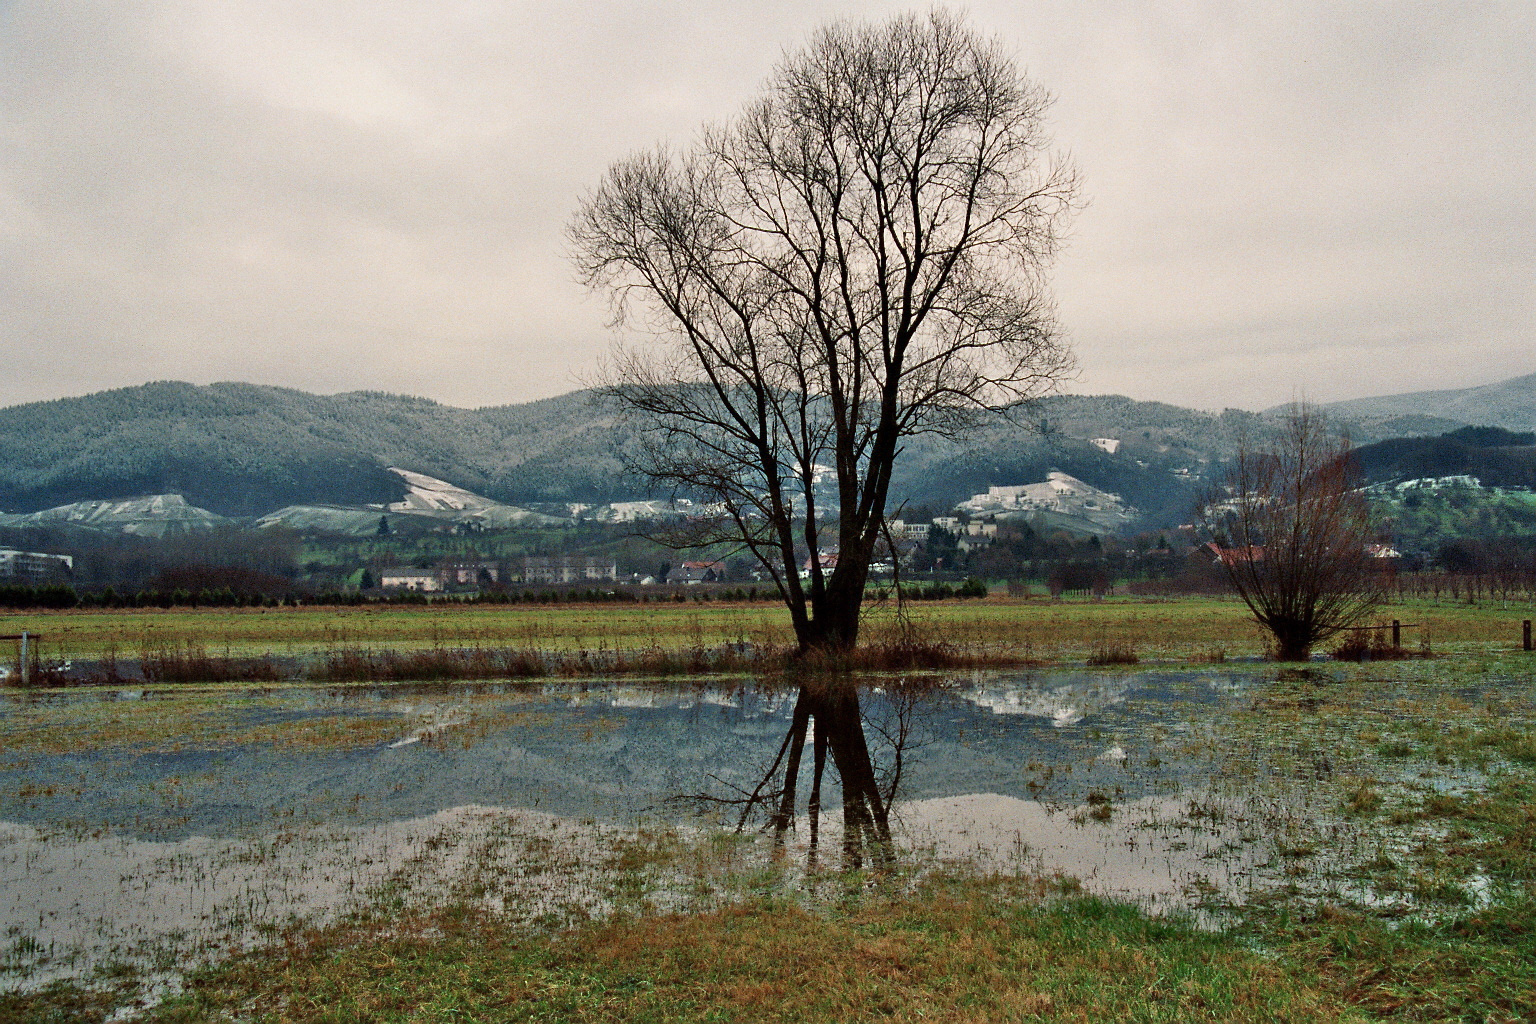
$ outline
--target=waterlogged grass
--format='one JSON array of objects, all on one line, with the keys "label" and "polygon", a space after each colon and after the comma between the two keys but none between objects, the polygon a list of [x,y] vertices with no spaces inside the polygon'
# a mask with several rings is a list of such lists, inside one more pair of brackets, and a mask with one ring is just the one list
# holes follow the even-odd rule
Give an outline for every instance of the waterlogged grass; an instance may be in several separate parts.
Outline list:
[{"label": "waterlogged grass", "polygon": [[79,701],[11,707],[0,718],[0,749],[12,755],[55,755],[117,750],[134,753],[172,753],[260,745],[289,750],[344,750],[364,748],[413,736],[424,742],[471,744],[491,733],[514,727],[558,726],[548,713],[518,711],[518,693],[458,694],[449,708],[407,696],[371,700],[349,708],[345,691],[309,694],[305,714],[292,714],[296,699],[277,690],[257,695],[226,688],[187,687],[134,695],[133,699],[98,702]]},{"label": "waterlogged grass", "polygon": [[[1195,701],[1203,677],[1189,672],[1187,712],[1149,724],[1146,744],[1080,724],[1083,763],[1034,765],[1042,800],[1060,801],[1080,828],[1122,829],[1130,841],[1200,839],[1214,861],[1249,864],[1241,884],[1191,888],[1208,930],[1074,894],[1072,880],[1037,876],[981,877],[966,867],[907,864],[890,877],[806,873],[744,838],[604,830],[587,839],[516,829],[467,842],[434,838],[351,918],[322,927],[272,925],[277,944],[193,973],[184,992],[146,1012],[150,1021],[559,1020],[563,1021],[940,1020],[954,1021],[1461,1020],[1496,1022],[1536,1019],[1536,662],[1515,652],[1406,662],[1318,665],[1304,671],[1257,664],[1235,667],[1227,702]],[[243,691],[211,689],[182,705],[170,700],[165,734],[155,733],[153,701],[99,727],[106,746],[129,734],[148,747],[174,742],[177,729],[201,736],[196,742],[326,743],[333,727],[341,750],[373,727],[321,702],[308,719],[273,720],[261,694],[225,734],[206,724],[216,705]],[[395,737],[418,729],[422,742],[471,743],[510,725],[496,716],[518,714],[515,689],[489,696],[453,694],[451,716],[416,698],[382,696]],[[77,984],[0,997],[0,1021],[98,1020],[142,996],[110,972]],[[1166,816],[1138,823],[1118,786],[1084,782],[1111,743],[1126,775],[1169,780]],[[84,725],[35,717],[0,738],[0,744],[58,742]],[[1204,765],[1206,783],[1172,782],[1171,766]]]},{"label": "waterlogged grass", "polygon": [[[1060,882],[977,877],[958,873],[924,879],[824,876],[813,886],[752,895],[694,913],[626,912],[555,931],[517,927],[467,901],[416,909],[403,901],[387,915],[363,915],[327,928],[289,931],[279,945],[192,973],[181,993],[146,1011],[142,1019],[164,1024],[230,1020],[305,1022],[455,1020],[558,1021],[1213,1021],[1528,1020],[1536,1005],[1536,962],[1530,901],[1428,924],[1392,925],[1326,905],[1243,932],[1216,933],[1093,898],[1060,894]],[[100,1020],[134,999],[130,985],[89,989],[67,984],[0,1000],[7,1021]],[[650,846],[638,856],[637,872],[656,868],[656,849]]]},{"label": "waterlogged grass", "polygon": [[79,704],[63,709],[16,711],[0,719],[0,746],[12,754],[64,754],[123,749],[142,753],[216,749],[258,743],[289,749],[344,749],[370,745],[399,737],[406,728],[401,716],[373,714],[320,714],[310,717],[270,722],[242,721],[230,711],[253,713],[278,710],[284,705],[277,699],[204,694],[93,705]]},{"label": "waterlogged grass", "polygon": [[1474,661],[1431,665],[1398,662],[1385,669],[1319,669],[1287,674],[1255,691],[1252,699],[1208,735],[1219,754],[1216,788],[1232,807],[1249,806],[1289,863],[1270,862],[1266,883],[1253,897],[1257,907],[1298,895],[1380,919],[1427,919],[1524,899],[1536,873],[1536,691],[1527,664],[1524,676],[1489,681]]},{"label": "waterlogged grass", "polygon": [[1231,935],[1266,949],[1367,1012],[1385,1019],[1507,1021],[1536,1019],[1536,694],[1532,662],[1479,658],[1286,674],[1265,687],[1218,732],[1230,793],[1242,792],[1252,808],[1269,810],[1276,855],[1242,905],[1226,907]]}]

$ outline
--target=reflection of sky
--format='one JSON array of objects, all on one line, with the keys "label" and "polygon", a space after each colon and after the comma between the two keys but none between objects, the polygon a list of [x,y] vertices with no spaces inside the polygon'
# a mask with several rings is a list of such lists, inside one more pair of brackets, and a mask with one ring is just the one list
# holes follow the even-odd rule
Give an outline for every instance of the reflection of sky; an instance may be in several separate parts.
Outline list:
[{"label": "reflection of sky", "polygon": [[1232,837],[1216,829],[1193,835],[1187,830],[1166,834],[1142,825],[1178,818],[1189,796],[1151,796],[1116,804],[1111,823],[1086,819],[1074,809],[1054,808],[1041,802],[993,793],[978,793],[906,802],[895,808],[906,840],[913,848],[927,851],[940,860],[969,862],[985,868],[1018,873],[1059,873],[1079,879],[1090,891],[1136,899],[1155,909],[1179,906],[1184,889],[1197,879],[1215,882],[1224,888],[1253,862],[1254,849],[1210,856]]},{"label": "reflection of sky", "polygon": [[[0,786],[0,819],[43,825],[67,822],[87,829],[105,824],[146,837],[164,838],[256,832],[283,820],[373,822],[419,817],[466,804],[525,808],[616,822],[676,813],[667,798],[751,787],[778,751],[794,707],[794,691],[727,687],[648,687],[584,683],[497,694],[493,689],[413,688],[406,699],[388,688],[342,694],[304,689],[268,692],[259,707],[210,704],[210,712],[257,725],[339,714],[400,716],[400,730],[388,740],[356,749],[282,749],[257,744],[213,749],[107,750],[13,758]],[[982,676],[918,700],[904,775],[905,796],[922,800],[983,793],[1071,802],[1093,786],[1118,786],[1133,796],[1193,768],[1164,753],[1159,771],[1142,770],[1156,730],[1187,730],[1188,708],[1232,699],[1229,680],[1211,673],[1068,673]],[[887,724],[894,712],[893,695],[877,688],[863,696],[870,724]],[[877,763],[891,760],[878,729],[867,730]],[[475,723],[502,711],[514,713],[484,730]],[[97,701],[108,695],[79,693],[70,701]],[[29,782],[33,792],[23,800],[16,795]]]},{"label": "reflection of sky", "polygon": [[[216,748],[112,749],[47,755],[10,751],[0,779],[0,925],[31,920],[37,908],[59,908],[50,936],[89,943],[97,919],[111,922],[103,937],[170,932],[191,919],[226,923],[249,894],[275,915],[343,904],[350,894],[430,848],[450,858],[470,857],[473,837],[510,816],[530,841],[574,836],[585,823],[692,822],[696,806],[668,798],[705,794],[725,798],[752,788],[780,750],[796,700],[794,690],[688,686],[646,687],[585,682],[527,687],[467,686],[276,690],[247,701],[232,690],[208,700],[206,714],[258,726],[324,716],[361,715],[400,725],[386,737],[351,750],[284,748],[259,743]],[[911,705],[911,736],[892,822],[902,848],[998,868],[1072,874],[1096,891],[1135,896],[1158,906],[1178,905],[1182,886],[1217,868],[1201,859],[1227,837],[1209,829],[1170,831],[1142,825],[1175,813],[1216,764],[1182,751],[1213,709],[1241,698],[1242,680],[1215,673],[991,673],[923,695]],[[886,740],[906,697],[879,687],[863,694],[871,752],[879,766],[892,763]],[[83,692],[48,699],[55,708],[117,700],[122,694]],[[1111,821],[1087,817],[1084,802],[1092,791],[1113,795]],[[838,786],[826,787],[826,843],[836,850]],[[150,689],[124,707],[154,715],[155,692]],[[0,701],[0,716],[24,713],[26,697]],[[789,842],[803,847],[809,829],[799,828]]]},{"label": "reflection of sky", "polygon": [[1057,728],[1079,724],[1086,716],[1101,714],[1106,707],[1124,702],[1131,683],[1122,679],[1105,680],[1085,679],[1042,685],[984,686],[961,692],[964,698],[999,715],[1023,715],[1047,719]]}]

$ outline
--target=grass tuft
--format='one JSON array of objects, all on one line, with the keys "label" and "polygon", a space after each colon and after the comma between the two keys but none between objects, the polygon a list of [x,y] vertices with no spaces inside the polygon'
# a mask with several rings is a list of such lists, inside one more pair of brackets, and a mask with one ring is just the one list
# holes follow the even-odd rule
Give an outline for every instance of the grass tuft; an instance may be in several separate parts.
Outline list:
[{"label": "grass tuft", "polygon": [[1358,662],[1403,660],[1417,656],[1428,656],[1422,653],[1416,654],[1402,647],[1391,644],[1389,631],[1384,628],[1354,630],[1347,634],[1347,638],[1329,654],[1334,660]]},{"label": "grass tuft", "polygon": [[1127,640],[1112,640],[1100,638],[1095,644],[1087,659],[1087,665],[1094,666],[1130,665],[1138,664],[1140,660],[1134,644]]}]

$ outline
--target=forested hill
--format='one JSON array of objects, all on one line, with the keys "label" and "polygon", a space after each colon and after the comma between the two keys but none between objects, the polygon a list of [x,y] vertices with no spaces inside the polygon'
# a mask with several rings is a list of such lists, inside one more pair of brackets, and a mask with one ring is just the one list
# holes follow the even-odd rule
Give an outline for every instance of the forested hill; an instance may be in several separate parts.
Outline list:
[{"label": "forested hill", "polygon": [[1536,436],[1529,432],[1514,433],[1495,427],[1465,427],[1436,437],[1395,438],[1356,448],[1353,454],[1367,480],[1374,482],[1397,482],[1411,479],[1466,475],[1475,477],[1486,486],[1536,488]]},{"label": "forested hill", "polygon": [[[646,484],[624,475],[622,453],[629,429],[582,391],[527,404],[467,410],[416,398],[367,391],[324,396],[283,388],[234,383],[199,386],[176,382],[158,383],[0,410],[0,511],[29,512],[84,500],[179,492],[191,504],[228,516],[256,516],[289,504],[361,504],[397,500],[403,487],[388,465],[419,472],[510,504],[576,501],[598,503],[641,495]],[[1113,492],[1164,523],[1186,516],[1194,490],[1244,433],[1263,433],[1265,418],[1233,409],[1217,414],[1114,396],[1057,396],[1013,418],[995,417],[962,444],[912,438],[898,464],[892,498],[933,506],[951,504],[995,484],[1026,484],[1057,468]],[[1414,417],[1357,422],[1351,429],[1357,442],[1412,433],[1441,433],[1459,423]],[[1095,446],[1093,438],[1109,438],[1114,444]]]},{"label": "forested hill", "polygon": [[421,472],[505,501],[601,500],[622,483],[615,424],[579,392],[535,403],[476,410],[458,409],[422,399],[366,391],[322,396],[291,389],[235,383],[199,386],[178,382],[158,382],[85,396],[0,409],[0,510],[31,511],[79,500],[171,492],[183,494],[190,503],[230,516],[258,515],[294,503],[356,504],[396,500],[403,492],[401,481],[384,469],[393,465]]},{"label": "forested hill", "polygon": [[1536,373],[1474,388],[1420,392],[1351,400],[1329,404],[1323,408],[1331,415],[1347,419],[1412,415],[1433,416],[1465,423],[1500,427],[1514,431],[1536,430]]},{"label": "forested hill", "polygon": [[[1215,413],[1113,395],[1101,396],[1062,395],[1043,399],[1023,415],[986,421],[966,442],[954,443],[913,438],[895,472],[894,495],[939,503],[986,491],[987,486],[1042,480],[1050,470],[1062,470],[1101,489],[1116,493],[1142,513],[1141,525],[1159,527],[1187,521],[1197,496],[1215,480],[1244,437],[1261,443],[1277,423],[1273,416],[1233,409]],[[1357,443],[1409,434],[1439,433],[1459,425],[1454,421],[1421,416],[1369,417],[1337,424]]]}]

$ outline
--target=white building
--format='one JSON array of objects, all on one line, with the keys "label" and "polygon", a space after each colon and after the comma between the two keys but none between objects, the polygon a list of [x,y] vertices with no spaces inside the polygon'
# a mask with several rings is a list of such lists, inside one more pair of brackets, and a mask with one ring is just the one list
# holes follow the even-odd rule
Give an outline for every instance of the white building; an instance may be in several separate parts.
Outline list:
[{"label": "white building", "polygon": [[445,572],[437,569],[419,569],[407,567],[393,567],[380,571],[380,586],[385,589],[400,589],[425,592],[439,592],[445,589]]},{"label": "white building", "polygon": [[3,547],[0,551],[0,579],[30,582],[42,580],[52,575],[71,572],[73,567],[72,556],[22,551]]},{"label": "white building", "polygon": [[900,519],[893,519],[886,523],[892,537],[897,540],[923,542],[927,540],[930,528],[930,523],[908,523]]},{"label": "white building", "polygon": [[615,581],[618,574],[615,560],[595,557],[575,556],[535,557],[524,557],[522,582],[552,584],[591,581]]},{"label": "white building", "polygon": [[1018,485],[990,486],[986,494],[978,494],[956,507],[960,510],[983,515],[1006,511],[1035,510],[1074,513],[1084,508],[1117,510],[1124,508],[1119,495],[1102,491],[1066,473],[1052,470],[1043,482]]}]

